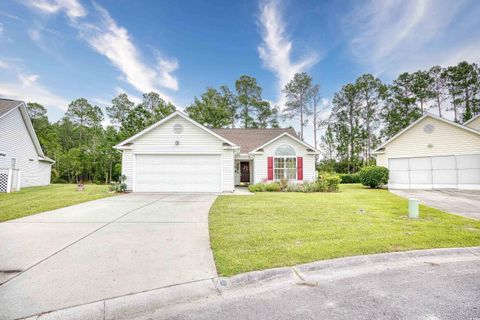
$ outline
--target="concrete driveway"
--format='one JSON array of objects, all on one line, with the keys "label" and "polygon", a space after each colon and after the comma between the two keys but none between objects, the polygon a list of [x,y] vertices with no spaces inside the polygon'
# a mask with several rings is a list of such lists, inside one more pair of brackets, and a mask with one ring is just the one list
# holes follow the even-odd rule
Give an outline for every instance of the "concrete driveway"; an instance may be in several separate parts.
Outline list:
[{"label": "concrete driveway", "polygon": [[460,190],[390,190],[390,192],[405,198],[417,198],[420,202],[422,204],[454,214],[474,219],[480,220],[480,191]]},{"label": "concrete driveway", "polygon": [[18,318],[67,307],[148,290],[215,277],[216,271],[210,246],[208,230],[208,211],[217,196],[205,194],[128,194],[94,201],[14,220],[0,224],[0,319]]}]

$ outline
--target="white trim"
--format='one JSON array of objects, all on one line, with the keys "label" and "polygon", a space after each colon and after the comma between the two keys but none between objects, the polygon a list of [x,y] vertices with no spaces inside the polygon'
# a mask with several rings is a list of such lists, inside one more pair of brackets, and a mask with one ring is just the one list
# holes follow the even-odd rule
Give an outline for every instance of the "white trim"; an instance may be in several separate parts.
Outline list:
[{"label": "white trim", "polygon": [[396,159],[415,158],[423,158],[438,157],[453,156],[472,155],[479,155],[480,153],[480,152],[468,152],[464,153],[449,153],[445,154],[425,155],[418,155],[414,156],[410,155],[398,155],[400,156],[395,155],[387,158],[387,160],[392,159]]},{"label": "white trim", "polygon": [[402,130],[391,138],[378,147],[371,153],[376,154],[377,154],[378,150],[385,147],[385,146],[393,141],[401,135],[420,122],[426,118],[429,117],[443,122],[454,126],[458,128],[463,129],[472,133],[480,135],[480,131],[479,131],[454,122],[437,116],[429,113],[427,113]]},{"label": "white trim", "polygon": [[313,150],[314,151],[309,153],[314,154],[319,154],[320,152],[315,148],[308,144],[293,136],[287,132],[285,132],[280,135],[267,142],[259,147],[258,147],[250,152],[249,153],[250,155],[258,151],[256,150],[262,149],[268,145],[281,138],[285,136],[287,136],[297,142],[308,148]]},{"label": "white trim", "polygon": [[169,120],[176,116],[179,116],[186,120],[190,122],[201,129],[209,133],[219,139],[229,144],[234,147],[239,147],[230,141],[219,135],[207,128],[195,121],[182,112],[177,110],[171,114],[150,126],[131,137],[117,144],[114,148],[121,149],[123,144],[128,143],[134,140],[148,132],[152,130]]},{"label": "white trim", "polygon": [[471,122],[472,122],[476,119],[480,117],[480,113],[478,114],[477,115],[473,117],[469,120],[463,123],[464,127],[465,126]]},{"label": "white trim", "polygon": [[166,152],[160,151],[137,151],[132,153],[135,155],[142,154],[154,155],[158,154],[159,155],[220,155],[224,153],[220,152],[192,152],[188,151],[186,152],[164,151]]}]

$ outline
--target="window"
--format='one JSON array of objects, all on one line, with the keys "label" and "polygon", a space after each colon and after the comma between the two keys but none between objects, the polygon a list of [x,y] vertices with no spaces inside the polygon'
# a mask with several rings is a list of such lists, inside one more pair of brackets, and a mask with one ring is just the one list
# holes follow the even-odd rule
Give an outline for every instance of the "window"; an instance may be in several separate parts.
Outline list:
[{"label": "window", "polygon": [[291,146],[287,145],[281,145],[275,150],[274,165],[274,179],[277,180],[283,179],[290,180],[295,180],[297,177],[297,167],[295,150]]}]

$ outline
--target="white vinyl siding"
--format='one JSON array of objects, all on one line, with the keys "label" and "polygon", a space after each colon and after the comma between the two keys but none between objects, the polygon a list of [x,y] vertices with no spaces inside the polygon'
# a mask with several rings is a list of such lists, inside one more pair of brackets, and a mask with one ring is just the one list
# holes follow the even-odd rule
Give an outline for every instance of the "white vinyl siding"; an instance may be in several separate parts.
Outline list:
[{"label": "white vinyl siding", "polygon": [[127,190],[131,191],[133,187],[133,154],[132,150],[124,150],[122,153],[122,175],[126,176],[126,180],[125,182],[127,186]]},{"label": "white vinyl siding", "polygon": [[[436,119],[427,117],[421,121],[404,133],[390,143],[385,146],[385,153],[386,159],[404,157],[415,157],[434,156],[463,154],[471,154],[480,153],[480,134],[476,134]],[[424,127],[428,124],[434,125],[434,131],[431,133],[424,132]]]},{"label": "white vinyl siding", "polygon": [[[222,140],[206,131],[180,116],[176,116],[132,141],[132,150],[124,150],[122,160],[122,171],[127,177],[127,181],[128,189],[135,191],[134,186],[136,183],[134,173],[137,169],[137,156],[150,154],[165,155],[188,155],[192,161],[190,166],[195,167],[195,155],[218,155],[221,160],[221,164],[216,173],[222,180],[222,191],[231,192],[234,190],[233,150],[225,150]],[[183,128],[182,133],[175,133],[173,128],[175,124],[180,124]]]},{"label": "white vinyl siding", "polygon": [[12,163],[11,159],[15,158],[15,167],[20,170],[20,188],[32,186],[50,185],[50,180],[51,164],[47,162],[39,161],[37,151],[25,123],[19,108],[17,108],[0,118],[0,153],[7,155],[5,156],[0,156],[0,168],[10,168]]},{"label": "white vinyl siding", "polygon": [[315,170],[315,154],[308,154],[305,146],[299,143],[288,136],[284,136],[269,144],[264,148],[264,152],[261,154],[256,154],[253,162],[254,166],[254,183],[258,183],[263,181],[263,180],[267,179],[267,157],[271,156],[274,157],[275,151],[278,146],[285,144],[289,145],[294,148],[297,157],[303,157],[303,181],[311,181],[315,180],[316,176]]}]

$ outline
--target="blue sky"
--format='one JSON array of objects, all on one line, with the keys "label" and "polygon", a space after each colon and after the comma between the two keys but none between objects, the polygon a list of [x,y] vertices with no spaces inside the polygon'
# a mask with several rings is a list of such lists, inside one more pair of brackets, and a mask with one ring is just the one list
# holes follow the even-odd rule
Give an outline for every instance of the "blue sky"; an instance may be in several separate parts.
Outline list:
[{"label": "blue sky", "polygon": [[84,97],[103,108],[118,92],[127,92],[135,101],[143,92],[155,90],[182,109],[187,106],[209,86],[229,85],[233,89],[235,80],[242,74],[254,75],[264,90],[264,98],[281,107],[284,101],[280,90],[294,73],[306,71],[321,85],[325,104],[343,84],[353,81],[364,72],[373,73],[385,81],[391,81],[400,72],[427,68],[435,64],[448,65],[459,61],[480,62],[480,1],[421,0],[357,1],[260,1],[256,0],[232,1],[139,1],[116,0],[104,1],[76,0],[5,0],[0,3],[0,96],[39,102],[47,106],[51,121],[59,119],[72,99]]}]

